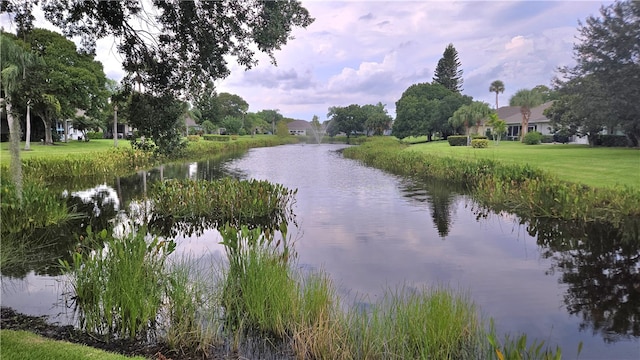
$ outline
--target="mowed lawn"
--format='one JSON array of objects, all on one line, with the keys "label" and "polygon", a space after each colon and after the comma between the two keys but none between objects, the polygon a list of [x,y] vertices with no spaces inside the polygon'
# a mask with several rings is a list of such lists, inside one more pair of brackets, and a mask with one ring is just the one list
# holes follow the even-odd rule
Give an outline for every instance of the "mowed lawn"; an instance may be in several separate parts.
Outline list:
[{"label": "mowed lawn", "polygon": [[467,159],[486,158],[506,163],[521,164],[528,164],[545,170],[556,175],[561,179],[573,182],[577,182],[596,187],[612,187],[618,185],[626,185],[640,189],[640,149],[630,148],[608,148],[602,147],[592,148],[587,145],[565,144],[553,144],[525,145],[519,142],[507,141],[501,142],[496,146],[492,141],[489,148],[481,149],[460,146],[452,147],[445,140],[411,145],[406,151],[415,151],[432,154],[438,156],[448,156]]},{"label": "mowed lawn", "polygon": [[[65,143],[57,142],[53,145],[42,145],[37,142],[31,142],[29,151],[24,151],[25,142],[21,142],[21,159],[27,159],[33,157],[52,157],[65,156],[69,154],[89,153],[94,152],[105,151],[114,147],[113,139],[96,139],[85,142],[75,140]],[[4,142],[0,144],[0,164],[10,164],[9,142]],[[127,140],[118,140],[118,147],[130,147],[130,142]]]}]

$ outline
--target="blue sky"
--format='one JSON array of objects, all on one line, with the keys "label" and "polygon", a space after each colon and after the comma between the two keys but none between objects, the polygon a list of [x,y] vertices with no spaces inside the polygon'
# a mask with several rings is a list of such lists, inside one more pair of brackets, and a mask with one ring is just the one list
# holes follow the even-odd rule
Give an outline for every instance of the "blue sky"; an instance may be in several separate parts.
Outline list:
[{"label": "blue sky", "polygon": [[[549,86],[558,66],[573,65],[573,45],[576,41],[578,22],[590,15],[598,15],[600,6],[611,2],[593,1],[391,1],[302,1],[316,21],[305,29],[295,29],[292,40],[275,54],[278,66],[272,66],[267,56],[259,56],[259,65],[247,71],[230,60],[232,72],[228,78],[217,82],[218,91],[239,94],[250,104],[250,111],[277,109],[287,117],[309,120],[315,115],[324,120],[329,107],[382,102],[395,117],[395,103],[411,84],[432,81],[434,69],[446,46],[451,42],[458,51],[464,78],[463,93],[493,106],[496,96],[487,90],[492,80],[501,79],[507,89],[500,96],[500,105],[506,105],[510,96],[520,89],[533,87],[540,84]],[[97,59],[103,62],[108,77],[119,80],[123,74],[111,40],[105,39],[98,42]]]}]

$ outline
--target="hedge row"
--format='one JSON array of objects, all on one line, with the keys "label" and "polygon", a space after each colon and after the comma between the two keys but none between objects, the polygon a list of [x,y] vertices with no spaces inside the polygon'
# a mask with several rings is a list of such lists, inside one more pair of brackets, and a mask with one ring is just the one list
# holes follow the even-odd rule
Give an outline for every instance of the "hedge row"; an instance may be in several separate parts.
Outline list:
[{"label": "hedge row", "polygon": [[593,144],[596,146],[615,147],[627,147],[631,145],[626,135],[605,135],[599,134],[601,135],[597,135]]},{"label": "hedge row", "polygon": [[467,144],[467,136],[457,135],[452,135],[447,137],[447,140],[451,147],[452,146],[466,146]]}]

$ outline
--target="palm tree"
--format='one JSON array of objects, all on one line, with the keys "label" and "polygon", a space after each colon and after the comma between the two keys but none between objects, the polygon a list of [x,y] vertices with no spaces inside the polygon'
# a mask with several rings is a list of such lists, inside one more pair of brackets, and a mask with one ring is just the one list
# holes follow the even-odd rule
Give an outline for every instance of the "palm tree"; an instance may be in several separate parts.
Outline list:
[{"label": "palm tree", "polygon": [[10,143],[11,163],[10,168],[18,199],[21,199],[22,189],[22,170],[20,156],[20,123],[18,118],[14,116],[12,106],[14,100],[12,96],[24,74],[23,68],[32,62],[32,58],[29,53],[24,50],[11,39],[4,35],[0,34],[0,63],[2,67],[0,73],[0,81],[4,98],[0,99],[0,103],[4,103],[10,135]]},{"label": "palm tree", "polygon": [[531,113],[531,109],[542,104],[543,100],[541,95],[539,92],[526,89],[521,89],[516,92],[510,99],[510,106],[520,106],[521,110],[522,118],[521,129],[521,141],[524,141],[524,137],[528,130],[528,126],[529,120]]},{"label": "palm tree", "polygon": [[499,93],[503,93],[505,89],[504,83],[500,80],[496,80],[491,83],[489,90],[491,92],[495,92],[496,94],[496,105],[495,109],[497,110],[499,106],[498,105],[498,95]]},{"label": "palm tree", "polygon": [[464,125],[465,129],[465,135],[469,136],[469,127],[473,125],[479,126],[483,119],[487,118],[492,111],[487,103],[475,101],[468,105],[464,105],[457,109],[449,120],[449,123],[455,128]]}]

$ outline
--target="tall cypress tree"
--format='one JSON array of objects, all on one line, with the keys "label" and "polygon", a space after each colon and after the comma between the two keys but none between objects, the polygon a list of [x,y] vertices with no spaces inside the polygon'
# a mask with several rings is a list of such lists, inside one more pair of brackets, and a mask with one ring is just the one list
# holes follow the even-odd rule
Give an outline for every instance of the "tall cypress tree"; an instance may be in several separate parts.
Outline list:
[{"label": "tall cypress tree", "polygon": [[461,65],[458,57],[458,53],[454,46],[450,43],[446,48],[441,59],[439,60],[434,74],[433,83],[438,83],[444,86],[448,89],[455,92],[461,93],[462,91],[463,77],[462,79],[463,70],[459,69]]}]

